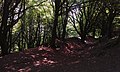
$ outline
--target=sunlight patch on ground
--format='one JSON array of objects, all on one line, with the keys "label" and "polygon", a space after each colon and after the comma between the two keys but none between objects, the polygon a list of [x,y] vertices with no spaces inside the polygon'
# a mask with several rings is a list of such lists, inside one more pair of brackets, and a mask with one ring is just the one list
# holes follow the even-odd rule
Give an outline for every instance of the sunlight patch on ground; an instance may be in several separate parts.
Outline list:
[{"label": "sunlight patch on ground", "polygon": [[46,58],[44,58],[42,62],[43,64],[47,64],[51,65],[57,63],[57,62],[50,60],[49,60]]},{"label": "sunlight patch on ground", "polygon": [[37,61],[33,62],[33,63],[35,67],[38,66],[42,65],[42,62],[40,61]]},{"label": "sunlight patch on ground", "polygon": [[33,58],[37,57],[35,55],[31,55],[32,59]]},{"label": "sunlight patch on ground", "polygon": [[34,66],[38,66],[45,65],[50,65],[58,63],[56,62],[58,61],[54,61],[47,58],[43,58],[45,59],[33,62]]},{"label": "sunlight patch on ground", "polygon": [[40,47],[42,46],[38,47],[38,50],[40,51],[44,50],[47,51],[51,51],[53,50],[47,47]]},{"label": "sunlight patch on ground", "polygon": [[72,64],[76,64],[80,62],[81,61],[73,61],[75,62],[68,63],[68,65]]},{"label": "sunlight patch on ground", "polygon": [[20,69],[19,68],[18,72],[28,72],[32,70],[31,68],[27,67],[26,68]]}]

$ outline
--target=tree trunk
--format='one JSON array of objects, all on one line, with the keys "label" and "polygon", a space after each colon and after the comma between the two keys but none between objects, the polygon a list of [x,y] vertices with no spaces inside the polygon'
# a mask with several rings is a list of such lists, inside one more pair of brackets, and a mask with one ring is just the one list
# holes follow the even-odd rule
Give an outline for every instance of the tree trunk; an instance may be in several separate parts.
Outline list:
[{"label": "tree trunk", "polygon": [[95,38],[96,32],[96,26],[97,25],[93,26],[92,36]]},{"label": "tree trunk", "polygon": [[52,33],[51,46],[53,48],[55,48],[55,40],[57,36],[56,31],[57,25],[58,27],[58,23],[59,11],[59,7],[61,0],[55,0],[55,9],[54,22],[53,26]]},{"label": "tree trunk", "polygon": [[68,13],[69,11],[67,7],[68,7],[68,1],[66,0],[66,9],[64,22],[63,27],[62,40],[64,40],[66,32],[66,28],[68,19]]},{"label": "tree trunk", "polygon": [[8,48],[8,43],[5,38],[7,38],[3,35],[1,35],[5,37],[2,37],[1,48],[1,52],[2,56],[6,55],[10,52],[8,52],[9,46]]},{"label": "tree trunk", "polygon": [[81,41],[84,45],[85,43],[86,35],[83,33],[81,35]]},{"label": "tree trunk", "polygon": [[112,37],[113,25],[113,23],[112,23],[114,19],[114,18],[116,15],[116,13],[115,15],[112,11],[108,17],[108,22],[107,20],[108,24],[108,28],[107,33],[107,37],[110,38]]},{"label": "tree trunk", "polygon": [[7,36],[7,31],[8,33],[7,29],[8,31],[7,27],[7,23],[9,15],[9,8],[10,0],[8,1],[9,0],[4,0],[3,11],[2,21],[0,29],[1,30],[0,35],[0,39],[1,43],[0,41],[1,45],[0,43],[1,47],[1,54],[4,55],[8,54],[8,51],[9,47],[8,49]]}]

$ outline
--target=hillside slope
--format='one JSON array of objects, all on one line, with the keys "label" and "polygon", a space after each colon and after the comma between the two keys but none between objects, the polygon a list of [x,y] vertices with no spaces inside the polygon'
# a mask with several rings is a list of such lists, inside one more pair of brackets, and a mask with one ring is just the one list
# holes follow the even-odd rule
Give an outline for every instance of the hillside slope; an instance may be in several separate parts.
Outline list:
[{"label": "hillside slope", "polygon": [[[109,40],[102,48],[98,47],[99,49],[94,48],[90,50],[83,49],[79,51],[76,54],[72,53],[68,53],[68,54],[60,52],[55,52],[48,48],[43,47],[30,49],[22,52],[8,55],[9,56],[0,57],[0,72],[74,72],[72,71],[77,72],[120,72],[120,43],[113,45],[112,44],[116,43],[115,39],[114,41]],[[110,46],[104,46],[107,45],[110,44]],[[91,48],[86,48],[89,49]],[[97,47],[96,45],[95,47]]]}]

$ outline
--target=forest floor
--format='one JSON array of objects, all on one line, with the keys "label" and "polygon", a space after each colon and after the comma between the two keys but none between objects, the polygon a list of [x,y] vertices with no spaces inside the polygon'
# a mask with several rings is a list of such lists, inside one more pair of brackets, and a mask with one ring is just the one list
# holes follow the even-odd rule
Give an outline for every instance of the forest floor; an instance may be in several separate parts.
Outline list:
[{"label": "forest floor", "polygon": [[100,50],[100,52],[94,52],[99,50],[92,49],[95,47],[91,46],[88,46],[81,49],[82,48],[74,49],[70,49],[68,50],[66,49],[62,51],[53,51],[52,49],[45,47],[32,48],[19,53],[16,53],[4,56],[5,57],[0,57],[0,72],[120,72],[120,43],[119,43],[115,45],[110,47],[106,50]]}]

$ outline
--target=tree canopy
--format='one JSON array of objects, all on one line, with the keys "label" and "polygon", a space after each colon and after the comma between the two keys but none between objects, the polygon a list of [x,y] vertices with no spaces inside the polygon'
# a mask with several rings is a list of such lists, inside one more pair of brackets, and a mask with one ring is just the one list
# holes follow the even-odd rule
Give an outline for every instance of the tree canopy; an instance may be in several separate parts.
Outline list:
[{"label": "tree canopy", "polygon": [[88,36],[99,39],[104,38],[108,38],[108,39],[119,35],[120,29],[119,31],[120,23],[120,1],[118,0],[70,0],[1,0],[0,3],[0,44],[1,54],[4,55],[11,53],[22,51],[22,50],[30,48],[34,48],[43,45],[49,46],[54,49],[56,48],[56,39],[59,39],[63,44],[65,41],[65,39],[72,37],[80,37],[82,43],[84,43]]}]

